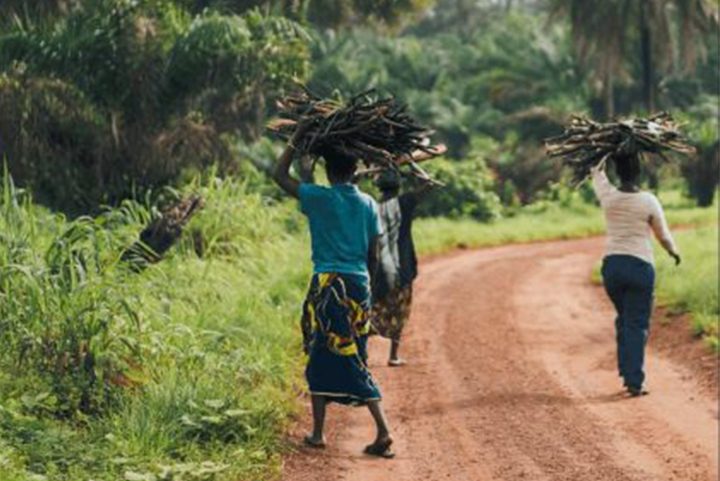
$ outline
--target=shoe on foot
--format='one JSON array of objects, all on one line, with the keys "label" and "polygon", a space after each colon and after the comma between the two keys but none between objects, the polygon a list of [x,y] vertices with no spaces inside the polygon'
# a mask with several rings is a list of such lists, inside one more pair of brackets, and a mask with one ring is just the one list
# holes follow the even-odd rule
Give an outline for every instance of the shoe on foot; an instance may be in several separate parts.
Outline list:
[{"label": "shoe on foot", "polygon": [[395,453],[391,450],[391,446],[393,442],[392,438],[388,437],[380,440],[376,440],[373,444],[371,444],[365,447],[364,453],[368,455],[380,457],[390,459],[395,457]]},{"label": "shoe on foot", "polygon": [[308,435],[303,438],[303,443],[308,447],[315,449],[324,449],[326,448],[326,444],[324,440],[317,440],[311,436],[309,435]]},{"label": "shoe on foot", "polygon": [[405,365],[408,363],[404,360],[399,358],[397,359],[390,359],[388,362],[388,366],[393,367],[400,367]]},{"label": "shoe on foot", "polygon": [[646,390],[641,387],[629,386],[627,386],[627,390],[631,397],[639,397],[644,396],[649,394],[649,391]]}]

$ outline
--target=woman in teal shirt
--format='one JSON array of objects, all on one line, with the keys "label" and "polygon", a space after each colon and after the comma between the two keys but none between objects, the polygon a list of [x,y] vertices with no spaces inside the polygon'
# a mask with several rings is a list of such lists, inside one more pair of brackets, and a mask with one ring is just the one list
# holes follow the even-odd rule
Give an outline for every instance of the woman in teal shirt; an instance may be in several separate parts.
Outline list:
[{"label": "woman in teal shirt", "polygon": [[390,448],[393,442],[382,407],[380,390],[367,366],[367,340],[369,331],[370,287],[369,264],[374,263],[377,240],[381,229],[376,202],[351,183],[357,167],[357,160],[329,147],[322,152],[331,186],[327,187],[298,182],[289,173],[296,145],[307,128],[301,124],[278,161],[274,173],[275,180],[286,192],[300,200],[301,210],[308,217],[311,236],[314,272],[309,293],[303,309],[303,328],[309,360],[306,369],[306,376],[311,394],[314,425],[313,434],[304,438],[307,445],[319,448],[325,447],[324,426],[326,407],[329,402],[368,406],[378,429],[375,441],[364,449],[367,454],[388,457],[394,456]]}]

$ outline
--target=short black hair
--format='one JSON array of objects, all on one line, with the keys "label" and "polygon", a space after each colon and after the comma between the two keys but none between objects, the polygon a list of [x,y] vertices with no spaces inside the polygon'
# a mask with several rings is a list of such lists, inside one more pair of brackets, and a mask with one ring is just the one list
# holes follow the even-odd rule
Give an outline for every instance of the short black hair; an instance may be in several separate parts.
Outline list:
[{"label": "short black hair", "polygon": [[319,150],[319,154],[324,158],[326,169],[328,176],[343,181],[350,181],[356,172],[358,162],[356,158],[341,149],[329,146],[325,146]]},{"label": "short black hair", "polygon": [[613,160],[615,165],[615,171],[621,182],[628,183],[636,183],[639,181],[641,174],[641,153],[618,153],[613,156]]},{"label": "short black hair", "polygon": [[383,172],[375,182],[375,185],[383,192],[389,192],[389,193],[397,191],[400,189],[400,178],[398,174],[394,171],[387,171]]}]

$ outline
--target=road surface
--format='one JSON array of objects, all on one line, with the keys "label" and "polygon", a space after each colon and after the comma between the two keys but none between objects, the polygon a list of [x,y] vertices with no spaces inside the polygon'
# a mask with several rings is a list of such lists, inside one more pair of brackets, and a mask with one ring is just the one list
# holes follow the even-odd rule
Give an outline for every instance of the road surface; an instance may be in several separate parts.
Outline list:
[{"label": "road surface", "polygon": [[[386,368],[387,341],[371,339],[371,367],[381,386],[387,413],[394,431],[396,459],[373,459],[362,454],[362,448],[374,435],[367,410],[334,406],[328,412],[331,424],[328,450],[321,452],[302,450],[288,459],[284,481],[716,481],[718,477],[718,401],[701,390],[685,369],[650,350],[647,361],[649,397],[629,398],[624,395],[615,369],[613,311],[602,290],[591,284],[590,272],[602,254],[602,238],[595,238],[458,252],[424,262],[416,286],[413,311],[401,351],[410,364],[402,368]],[[311,427],[306,417],[303,428]]]}]

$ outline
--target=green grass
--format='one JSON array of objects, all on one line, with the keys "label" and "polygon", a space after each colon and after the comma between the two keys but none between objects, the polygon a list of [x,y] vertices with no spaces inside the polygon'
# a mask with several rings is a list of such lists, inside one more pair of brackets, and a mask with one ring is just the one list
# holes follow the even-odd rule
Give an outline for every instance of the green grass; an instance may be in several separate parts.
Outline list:
[{"label": "green grass", "polygon": [[[6,183],[0,213],[0,415],[0,465],[3,480],[81,481],[86,480],[216,480],[271,479],[279,473],[284,431],[297,405],[301,359],[297,317],[310,271],[309,248],[303,219],[293,204],[274,202],[246,191],[241,183],[213,180],[190,188],[202,194],[208,203],[187,228],[200,232],[205,241],[204,257],[198,258],[189,240],[174,249],[168,258],[139,274],[128,270],[117,259],[147,221],[150,210],[132,202],[95,220],[83,219],[72,222],[36,207]],[[91,384],[85,365],[91,358],[96,381]],[[125,386],[111,381],[121,373]]]},{"label": "green grass", "polygon": [[657,264],[657,294],[659,303],[669,307],[674,313],[689,313],[692,330],[699,336],[703,336],[715,352],[720,352],[720,345],[718,341],[718,317],[720,313],[718,298],[718,225],[702,227],[696,230],[677,232],[675,236],[684,261],[678,267],[662,252],[656,252]]},{"label": "green grass", "polygon": [[[601,234],[605,231],[604,219],[600,208],[582,201],[577,194],[571,194],[559,202],[547,201],[521,208],[515,215],[503,218],[491,223],[482,223],[470,220],[455,220],[442,218],[418,220],[415,224],[415,235],[418,251],[425,255],[442,253],[460,246],[465,247],[484,247],[515,243],[575,238]],[[679,191],[660,192],[659,198],[664,205],[668,222],[672,225],[705,225],[717,221],[717,206],[710,208],[697,208],[681,196]]]}]

